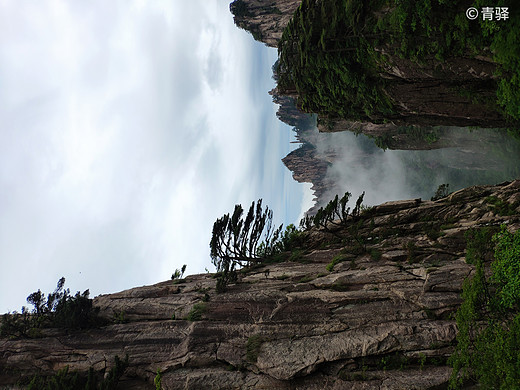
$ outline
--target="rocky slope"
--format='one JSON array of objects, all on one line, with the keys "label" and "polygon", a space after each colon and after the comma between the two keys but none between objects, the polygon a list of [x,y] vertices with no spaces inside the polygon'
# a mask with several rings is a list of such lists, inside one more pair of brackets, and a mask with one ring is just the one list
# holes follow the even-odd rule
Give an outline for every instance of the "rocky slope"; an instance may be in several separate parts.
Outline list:
[{"label": "rocky slope", "polygon": [[[453,349],[457,330],[452,316],[459,304],[462,281],[473,271],[464,261],[465,235],[466,229],[507,223],[512,230],[520,228],[520,180],[496,186],[469,187],[436,202],[417,199],[382,204],[367,212],[358,225],[329,232],[314,230],[305,233],[302,249],[286,255],[286,261],[243,271],[239,281],[222,294],[215,294],[215,280],[212,274],[193,275],[177,282],[169,281],[97,297],[94,302],[103,317],[120,322],[100,328],[79,332],[67,332],[47,328],[37,339],[0,340],[0,384],[8,388],[20,378],[38,372],[49,374],[68,365],[73,370],[85,371],[92,367],[99,372],[106,372],[116,355],[129,355],[130,365],[120,389],[153,389],[157,369],[162,370],[162,389],[438,389],[445,385],[451,372],[445,361]],[[499,216],[488,196],[494,196],[516,208],[513,215]],[[326,268],[335,257],[337,265]]]}]

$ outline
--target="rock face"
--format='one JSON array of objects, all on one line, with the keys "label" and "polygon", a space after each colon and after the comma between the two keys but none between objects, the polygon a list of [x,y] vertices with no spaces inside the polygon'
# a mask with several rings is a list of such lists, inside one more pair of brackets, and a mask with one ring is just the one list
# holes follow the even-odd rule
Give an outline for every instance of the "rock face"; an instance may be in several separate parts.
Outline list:
[{"label": "rock face", "polygon": [[[291,171],[295,180],[301,183],[313,183],[311,188],[314,194],[314,200],[316,205],[318,205],[325,194],[333,185],[327,178],[327,170],[330,164],[317,155],[315,148],[310,144],[306,143],[301,146],[290,153],[284,158],[282,160],[286,167]],[[314,208],[308,211],[310,214],[314,214],[315,211]]]},{"label": "rock face", "polygon": [[246,30],[250,31],[255,39],[263,42],[267,45],[276,48],[286,26],[290,20],[294,12],[301,2],[301,0],[235,0],[230,5],[230,9],[234,16],[234,21],[237,26]]},{"label": "rock face", "polygon": [[328,119],[323,116],[320,131],[351,131],[360,132],[373,137],[394,137],[394,143],[389,146],[394,149],[427,149],[456,146],[450,137],[445,137],[432,142],[424,142],[420,143],[401,134],[400,139],[395,137],[399,133],[399,128],[405,126],[417,126],[421,127],[442,126],[497,128],[506,127],[507,123],[495,107],[474,101],[458,92],[462,87],[473,90],[479,97],[493,100],[497,86],[494,74],[496,65],[489,58],[451,58],[441,62],[433,59],[426,61],[420,65],[409,60],[386,54],[388,66],[380,71],[379,77],[387,81],[384,91],[394,102],[398,114],[390,118],[379,118],[379,123],[350,121],[346,119]]},{"label": "rock face", "polygon": [[[483,186],[464,189],[436,202],[416,200],[393,202],[380,205],[367,212],[356,229],[347,227],[330,232],[314,230],[305,233],[303,248],[287,255],[287,261],[254,268],[241,273],[240,280],[224,294],[215,294],[215,280],[212,274],[193,275],[175,283],[170,281],[97,297],[94,302],[103,317],[123,322],[85,331],[68,332],[51,329],[44,330],[41,338],[12,340],[0,339],[0,384],[8,388],[20,378],[38,372],[49,374],[68,365],[71,370],[86,371],[90,367],[105,373],[116,355],[129,355],[130,364],[120,389],[153,389],[157,369],[162,370],[162,389],[424,389],[443,388],[451,373],[445,361],[453,349],[457,331],[452,315],[459,305],[462,280],[472,273],[472,267],[464,262],[465,232],[469,228],[507,223],[512,230],[520,228],[520,180],[496,186]],[[487,196],[494,196],[516,207],[516,214],[507,216],[497,216]],[[197,321],[185,320],[195,308],[201,314]],[[336,258],[336,264],[325,269]]]},{"label": "rock face", "polygon": [[[387,84],[383,91],[394,103],[395,114],[390,117],[380,117],[375,112],[371,121],[353,122],[347,119],[321,117],[320,131],[356,131],[375,137],[394,138],[389,144],[390,148],[409,149],[428,149],[451,146],[448,136],[438,142],[420,142],[401,133],[398,137],[400,127],[407,126],[429,127],[434,126],[482,127],[491,128],[508,127],[506,120],[492,104],[476,102],[474,98],[466,96],[462,91],[472,91],[472,96],[478,96],[482,101],[495,99],[497,80],[495,76],[496,64],[492,61],[490,52],[483,49],[483,54],[472,58],[468,56],[438,60],[434,58],[424,59],[421,64],[390,54],[388,47],[375,47],[374,49],[386,57],[385,65],[378,70],[378,77]],[[230,7],[235,16],[236,25],[251,32],[254,38],[263,42],[269,46],[276,47],[286,26],[301,1],[297,0],[273,0],[266,2],[255,0],[236,0]],[[293,97],[297,97],[296,91],[288,91]]]}]

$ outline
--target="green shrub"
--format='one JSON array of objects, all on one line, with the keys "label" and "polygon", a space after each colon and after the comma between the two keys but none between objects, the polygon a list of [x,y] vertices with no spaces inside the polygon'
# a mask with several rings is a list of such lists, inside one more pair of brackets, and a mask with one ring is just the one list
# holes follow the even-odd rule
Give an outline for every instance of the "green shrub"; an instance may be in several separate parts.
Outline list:
[{"label": "green shrub", "polygon": [[15,337],[32,337],[40,333],[36,329],[48,327],[53,327],[71,329],[84,329],[101,325],[103,323],[98,316],[99,308],[93,308],[92,301],[89,297],[89,290],[85,290],[82,294],[78,291],[75,295],[70,295],[70,289],[64,289],[65,279],[63,277],[58,281],[56,290],[46,296],[39,290],[31,294],[27,298],[27,302],[33,305],[33,310],[29,311],[26,307],[22,307],[21,313],[8,313],[4,315],[0,327],[0,336]]},{"label": "green shrub", "polygon": [[129,321],[126,316],[126,312],[123,310],[118,313],[114,312],[113,317],[113,322],[117,324],[124,324],[129,322]]},{"label": "green shrub", "polygon": [[450,193],[449,188],[449,184],[445,183],[447,184],[440,184],[435,193],[431,198],[432,201],[434,201],[447,197]]},{"label": "green shrub", "polygon": [[492,265],[492,281],[496,289],[495,293],[499,301],[500,306],[506,310],[516,310],[520,309],[520,230],[513,234],[508,231],[503,225],[501,231],[493,236],[493,241],[495,244],[495,260]]},{"label": "green shrub", "polygon": [[287,251],[291,251],[302,246],[304,244],[302,231],[296,228],[294,224],[289,224],[284,231],[281,236],[279,244],[278,252]]},{"label": "green shrub", "polygon": [[189,321],[200,321],[207,308],[205,303],[196,303],[192,308],[188,314],[186,318]]},{"label": "green shrub", "polygon": [[343,260],[343,256],[339,255],[337,255],[332,259],[331,263],[330,263],[326,266],[326,270],[330,272],[332,272],[333,271],[335,266],[341,261]]},{"label": "green shrub", "polygon": [[355,207],[351,210],[347,205],[351,196],[350,192],[346,192],[341,199],[336,194],[335,198],[328,202],[327,206],[319,208],[314,216],[307,216],[300,222],[300,226],[306,229],[313,225],[316,227],[320,227],[328,231],[331,225],[338,226],[344,226],[348,225],[350,221],[357,219],[360,215],[363,206],[364,192],[358,197]]},{"label": "green shrub", "polygon": [[301,261],[303,257],[304,251],[300,249],[295,249],[297,250],[292,251],[290,255],[287,260],[289,262],[301,262]]},{"label": "green shrub", "polygon": [[[504,227],[490,239],[489,228],[478,234],[474,231],[468,235],[467,261],[476,265],[474,276],[465,280],[463,287],[463,302],[456,315],[457,326],[459,330],[457,337],[457,347],[449,362],[454,368],[450,383],[452,388],[458,388],[468,379],[478,382],[482,388],[517,389],[520,382],[520,328],[520,232],[511,233]],[[490,247],[494,247],[494,260],[491,264],[492,274],[487,278],[485,266]]]},{"label": "green shrub", "polygon": [[429,223],[425,228],[425,232],[428,238],[429,238],[434,241],[436,241],[442,234],[439,225],[435,223]]},{"label": "green shrub", "polygon": [[257,334],[249,337],[247,341],[246,348],[246,357],[248,361],[253,362],[257,362],[257,361],[261,346],[264,342],[265,341],[262,335]]},{"label": "green shrub", "polygon": [[494,252],[494,246],[492,240],[493,235],[498,231],[497,227],[492,226],[475,229],[470,229],[465,233],[466,245],[466,263],[476,265],[480,262],[489,262],[493,260]]},{"label": "green shrub", "polygon": [[158,367],[157,372],[157,373],[154,379],[154,383],[156,390],[162,390],[162,373],[160,369]]},{"label": "green shrub", "polygon": [[186,265],[183,265],[181,269],[180,270],[178,269],[175,270],[171,277],[172,280],[182,280],[182,278],[184,274],[186,269]]},{"label": "green shrub", "polygon": [[[96,375],[93,368],[89,369],[88,373],[82,373],[75,371],[70,371],[68,366],[54,374],[50,376],[34,375],[27,386],[27,390],[116,390],[121,377],[129,366],[128,354],[123,361],[116,355],[114,361],[114,365],[102,380],[99,375]],[[21,383],[25,382],[22,378]]]},{"label": "green shrub", "polygon": [[305,276],[301,278],[298,282],[299,283],[306,283],[311,281],[315,279],[316,277],[313,275],[305,275]]},{"label": "green shrub", "polygon": [[380,260],[382,256],[382,252],[380,250],[373,248],[369,250],[370,255],[373,260],[378,261]]},{"label": "green shrub", "polygon": [[410,265],[411,264],[417,261],[417,247],[414,241],[409,241],[405,244],[403,244],[403,249],[406,249],[407,253],[407,261]]},{"label": "green shrub", "polygon": [[490,196],[485,199],[486,202],[494,213],[503,216],[514,215],[516,212],[516,207],[513,205],[495,196]]}]

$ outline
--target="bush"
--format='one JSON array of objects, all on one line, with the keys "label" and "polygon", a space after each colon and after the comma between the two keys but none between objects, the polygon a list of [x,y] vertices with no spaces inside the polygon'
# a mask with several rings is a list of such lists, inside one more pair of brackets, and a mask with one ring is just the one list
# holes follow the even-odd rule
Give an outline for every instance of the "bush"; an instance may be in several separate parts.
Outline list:
[{"label": "bush", "polygon": [[186,269],[186,265],[183,265],[181,269],[180,270],[178,269],[175,270],[171,277],[172,280],[182,280],[184,274]]},{"label": "bush", "polygon": [[326,270],[330,272],[332,272],[336,264],[337,265],[339,263],[339,259],[336,257],[326,266]]},{"label": "bush", "polygon": [[447,184],[441,184],[437,189],[434,195],[434,196],[431,197],[431,200],[434,201],[447,197],[451,192],[449,190],[449,184],[445,183]]},{"label": "bush", "polygon": [[380,250],[373,248],[369,250],[370,255],[373,260],[378,261],[380,260],[382,256],[382,252]]},{"label": "bush", "polygon": [[282,225],[272,231],[272,212],[268,207],[262,208],[262,199],[252,203],[246,216],[243,215],[244,211],[241,205],[236,205],[232,215],[226,214],[214,222],[210,246],[210,255],[219,275],[217,283],[217,291],[222,292],[226,290],[228,284],[237,280],[236,269],[256,263],[259,263],[278,252],[281,246],[280,239]]},{"label": "bush", "polygon": [[89,369],[88,374],[70,371],[68,366],[51,376],[47,376],[37,375],[33,376],[27,386],[27,390],[116,390],[120,379],[129,365],[127,354],[124,361],[116,355],[114,361],[114,366],[106,375],[104,379],[100,380],[98,375],[96,375],[93,368]]},{"label": "bush", "polygon": [[[482,388],[517,389],[520,382],[520,328],[520,232],[509,233],[504,225],[500,231],[489,240],[489,230],[477,234],[474,232],[469,236],[468,247],[469,262],[476,265],[476,270],[472,278],[465,281],[463,287],[463,302],[456,315],[456,319],[459,332],[457,336],[458,345],[455,352],[449,360],[454,369],[450,383],[452,388],[458,388],[468,379],[479,382]],[[492,273],[490,277],[486,277],[485,260],[488,255],[488,248],[494,244],[494,260],[491,264]]]},{"label": "bush", "polygon": [[37,328],[51,328],[53,327],[71,329],[83,329],[101,325],[101,320],[97,317],[99,310],[92,307],[92,299],[89,298],[89,290],[85,290],[83,293],[77,292],[74,296],[70,295],[70,289],[64,289],[65,279],[63,277],[58,281],[56,290],[47,296],[39,290],[31,294],[27,298],[27,302],[33,305],[33,310],[29,311],[26,307],[22,307],[21,313],[8,313],[3,316],[2,323],[0,327],[0,336],[17,337],[33,337],[38,334]]},{"label": "bush", "polygon": [[156,390],[162,390],[162,373],[160,369],[158,367],[156,376],[154,379],[154,383]]},{"label": "bush", "polygon": [[202,319],[202,315],[203,315],[207,308],[205,303],[196,303],[188,314],[186,318],[189,321],[199,321]]},{"label": "bush", "polygon": [[501,216],[507,216],[512,215],[516,213],[516,209],[515,205],[513,205],[495,196],[488,196],[485,200],[488,205],[493,212]]},{"label": "bush", "polygon": [[313,226],[322,228],[328,231],[331,225],[338,226],[346,226],[351,221],[357,219],[360,215],[363,208],[362,203],[365,195],[364,191],[358,198],[354,209],[351,211],[347,205],[352,193],[346,192],[341,199],[337,194],[325,207],[321,207],[314,216],[305,216],[300,222],[300,228],[307,230]]},{"label": "bush", "polygon": [[265,340],[264,339],[261,335],[257,334],[258,335],[253,335],[248,338],[246,346],[246,357],[248,361],[253,362],[257,362],[257,361],[261,346]]}]

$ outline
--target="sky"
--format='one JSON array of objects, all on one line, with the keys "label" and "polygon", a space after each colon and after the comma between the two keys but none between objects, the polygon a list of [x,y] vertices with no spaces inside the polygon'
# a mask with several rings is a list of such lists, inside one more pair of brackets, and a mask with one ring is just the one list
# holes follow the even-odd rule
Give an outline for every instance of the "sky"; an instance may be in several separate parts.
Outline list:
[{"label": "sky", "polygon": [[294,223],[311,205],[310,185],[296,183],[280,159],[297,146],[289,142],[294,139],[290,129],[275,117],[276,108],[267,92],[274,87],[271,70],[277,51],[253,40],[250,34],[234,26],[226,0],[163,1],[159,0],[92,0],[87,2],[76,0],[0,0],[0,313],[20,309],[29,293],[39,289],[49,294],[63,275],[72,293],[89,289],[92,296],[168,280],[174,270],[186,263],[188,275],[213,269],[209,255],[209,243],[213,221],[240,203],[246,207],[259,197],[273,209],[275,223]]}]

